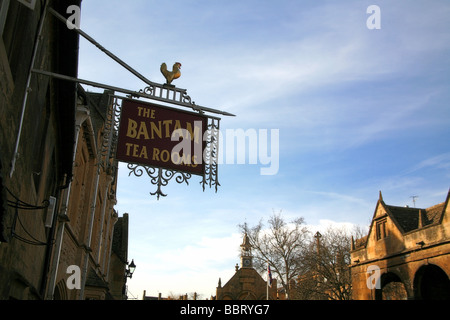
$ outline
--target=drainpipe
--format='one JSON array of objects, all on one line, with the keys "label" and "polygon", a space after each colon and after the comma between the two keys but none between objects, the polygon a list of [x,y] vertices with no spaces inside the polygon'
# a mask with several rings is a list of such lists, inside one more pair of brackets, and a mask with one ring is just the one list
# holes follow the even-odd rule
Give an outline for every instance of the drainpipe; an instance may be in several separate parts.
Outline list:
[{"label": "drainpipe", "polygon": [[[111,258],[112,246],[112,240],[109,244],[109,246],[108,250],[105,250],[103,260],[103,266],[102,266],[105,271],[106,277],[106,279],[109,279],[109,274]],[[112,208],[115,204],[115,202],[114,201],[111,207],[112,211],[112,212],[109,216],[108,225],[108,229],[107,229],[113,236],[114,230],[114,226],[118,219],[118,215],[116,211]]]},{"label": "drainpipe", "polygon": [[[81,288],[79,296],[79,300],[83,300],[89,264],[89,257],[91,250],[92,252],[91,246],[92,238],[93,226],[95,215],[96,206],[98,190],[100,171],[100,163],[96,163],[97,169],[95,180],[95,187],[93,193],[91,205],[90,218],[88,233],[88,237],[85,246],[85,258],[82,273],[82,281]],[[96,159],[99,160],[101,155],[101,149],[98,153],[99,157]]]},{"label": "drainpipe", "polygon": [[[57,229],[55,241],[55,252],[51,266],[49,278],[49,284],[46,299],[53,300],[54,293],[61,252],[62,245],[65,226],[65,222],[69,221],[67,214],[72,184],[72,181],[68,181],[68,187],[64,191],[62,203],[61,211],[59,215],[59,223]],[[72,161],[75,165],[79,136],[81,129],[82,124],[87,120],[89,120],[90,112],[88,108],[84,106],[78,106],[76,116],[75,137],[73,157]]]},{"label": "drainpipe", "polygon": [[[107,226],[107,224],[105,228],[104,219],[108,202],[108,192],[111,184],[114,178],[110,175],[107,176],[106,187],[104,193],[104,200],[102,206],[102,210],[100,224],[100,231],[98,237],[98,243],[97,258],[97,262],[100,266],[100,261],[101,249],[103,242],[103,235],[106,231],[104,230]],[[108,212],[109,210],[109,205],[108,207]]]}]

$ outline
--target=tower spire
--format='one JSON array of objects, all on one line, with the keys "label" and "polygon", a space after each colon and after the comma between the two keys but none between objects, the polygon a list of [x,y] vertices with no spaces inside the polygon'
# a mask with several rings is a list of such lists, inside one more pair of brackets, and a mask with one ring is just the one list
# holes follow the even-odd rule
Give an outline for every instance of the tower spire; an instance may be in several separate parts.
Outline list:
[{"label": "tower spire", "polygon": [[253,266],[252,261],[253,257],[251,251],[252,247],[250,243],[250,240],[247,233],[244,234],[243,243],[240,245],[241,249],[241,267],[244,268],[252,268]]}]

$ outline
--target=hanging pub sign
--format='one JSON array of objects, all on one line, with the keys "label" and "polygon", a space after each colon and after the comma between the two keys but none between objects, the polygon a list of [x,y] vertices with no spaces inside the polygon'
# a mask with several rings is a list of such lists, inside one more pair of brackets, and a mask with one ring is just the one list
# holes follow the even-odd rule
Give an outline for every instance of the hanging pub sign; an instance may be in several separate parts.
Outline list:
[{"label": "hanging pub sign", "polygon": [[197,113],[189,112],[155,104],[128,99],[123,99],[122,103],[116,156],[117,160],[130,163],[199,175],[204,175],[204,168],[203,153],[207,144],[203,138],[208,125],[208,118]]}]

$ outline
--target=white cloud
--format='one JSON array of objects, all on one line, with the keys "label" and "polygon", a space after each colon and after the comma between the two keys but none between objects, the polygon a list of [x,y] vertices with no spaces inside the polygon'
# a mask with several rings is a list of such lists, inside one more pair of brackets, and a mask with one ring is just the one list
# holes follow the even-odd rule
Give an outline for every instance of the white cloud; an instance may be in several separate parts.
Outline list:
[{"label": "white cloud", "polygon": [[[129,283],[129,291],[136,293],[146,290],[150,294],[157,295],[157,291],[167,295],[172,291],[181,294],[193,292],[201,293],[206,298],[215,294],[215,290],[219,277],[230,277],[233,273],[235,264],[239,262],[239,246],[242,240],[242,235],[236,233],[221,238],[201,237],[198,242],[175,248],[165,245],[168,239],[159,239],[151,244],[133,242],[133,251],[139,253],[134,256],[135,262],[138,266],[135,276]],[[138,247],[154,247],[146,250],[149,254],[145,255],[145,250],[140,251]]]},{"label": "white cloud", "polygon": [[170,265],[172,270],[168,270],[176,274],[182,272],[189,271],[193,272],[199,270],[204,271],[210,269],[214,269],[221,266],[223,262],[228,260],[237,259],[239,253],[238,249],[243,237],[239,234],[233,234],[223,238],[202,237],[197,243],[187,245],[177,249],[171,249],[156,253],[154,258],[164,265],[166,266]]},{"label": "white cloud", "polygon": [[330,229],[343,230],[349,233],[350,234],[354,231],[356,227],[361,227],[351,222],[338,222],[330,220],[324,219],[320,219],[318,224],[314,225],[308,225],[308,228],[314,235],[317,231],[323,234],[327,233],[325,232]]}]

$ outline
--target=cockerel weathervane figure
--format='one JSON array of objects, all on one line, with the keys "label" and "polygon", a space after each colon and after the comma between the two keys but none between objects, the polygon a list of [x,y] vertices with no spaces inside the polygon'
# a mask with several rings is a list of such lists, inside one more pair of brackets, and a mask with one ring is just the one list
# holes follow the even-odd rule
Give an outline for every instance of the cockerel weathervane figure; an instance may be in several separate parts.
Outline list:
[{"label": "cockerel weathervane figure", "polygon": [[168,71],[166,63],[162,63],[160,70],[166,80],[166,84],[170,86],[174,86],[171,84],[173,80],[178,79],[181,75],[180,69],[181,67],[181,63],[177,62],[173,65],[173,67],[172,71]]}]

